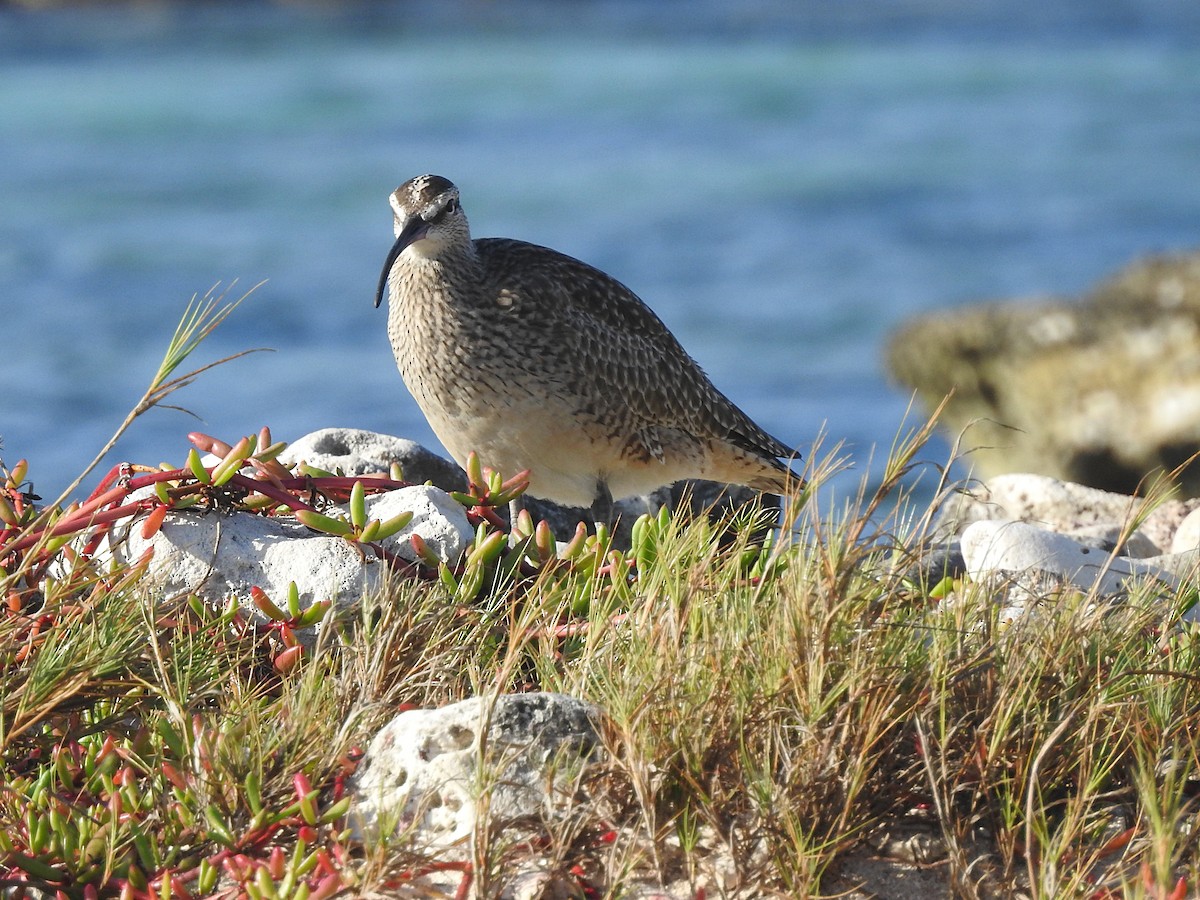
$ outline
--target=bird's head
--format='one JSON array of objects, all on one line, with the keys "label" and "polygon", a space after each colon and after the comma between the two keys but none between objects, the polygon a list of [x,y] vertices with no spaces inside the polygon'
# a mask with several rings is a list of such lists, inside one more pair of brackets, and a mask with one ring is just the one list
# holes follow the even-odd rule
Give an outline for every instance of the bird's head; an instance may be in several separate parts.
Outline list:
[{"label": "bird's head", "polygon": [[455,185],[444,177],[426,174],[410,179],[391,193],[390,202],[394,215],[395,241],[387,256],[380,279],[375,304],[377,308],[382,301],[390,272],[396,261],[406,250],[425,258],[438,258],[446,248],[470,243],[470,236],[468,222],[461,208],[458,190]]}]

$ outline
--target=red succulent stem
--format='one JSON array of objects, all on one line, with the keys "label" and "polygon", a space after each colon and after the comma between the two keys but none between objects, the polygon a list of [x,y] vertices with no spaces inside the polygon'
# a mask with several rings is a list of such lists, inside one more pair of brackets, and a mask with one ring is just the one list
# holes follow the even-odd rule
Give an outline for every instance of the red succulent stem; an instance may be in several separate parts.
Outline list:
[{"label": "red succulent stem", "polygon": [[391,570],[402,575],[416,577],[425,580],[434,580],[438,577],[435,571],[412,562],[392,552],[385,549],[379,544],[375,543],[370,545],[380,559],[387,563]]},{"label": "red succulent stem", "polygon": [[120,477],[124,476],[127,472],[131,471],[131,467],[129,463],[118,463],[105,475],[89,495],[87,499],[89,501],[96,497],[105,491]]},{"label": "red succulent stem", "polygon": [[100,511],[77,512],[63,518],[47,529],[40,529],[12,543],[5,548],[6,552],[18,552],[36,544],[45,537],[56,537],[75,532],[91,527],[110,524],[144,509],[148,509],[157,504],[157,500],[148,499]]},{"label": "red succulent stem", "polygon": [[[129,464],[120,464],[110,471],[80,508],[60,519],[52,527],[39,529],[4,547],[6,553],[18,552],[34,545],[46,535],[55,537],[92,527],[109,524],[153,506],[156,501],[144,500],[135,503],[111,507],[139,489],[161,482],[194,480],[191,469],[174,469],[149,473],[131,478],[115,487],[111,486],[114,481],[129,471]],[[409,484],[382,478],[355,476],[336,476],[316,479],[304,477],[280,480],[279,485],[237,473],[228,482],[245,490],[266,496],[294,510],[314,508],[291,492],[312,489],[323,492],[349,492],[355,483],[361,481],[366,489],[392,490]]]}]

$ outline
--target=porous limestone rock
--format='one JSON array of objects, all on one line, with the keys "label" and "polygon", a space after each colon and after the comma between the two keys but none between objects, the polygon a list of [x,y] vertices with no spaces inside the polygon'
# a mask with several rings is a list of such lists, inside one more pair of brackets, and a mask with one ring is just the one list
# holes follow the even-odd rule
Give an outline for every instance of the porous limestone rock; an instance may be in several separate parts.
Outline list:
[{"label": "porous limestone rock", "polygon": [[418,484],[429,481],[446,491],[466,491],[467,478],[458,466],[410,440],[360,429],[346,428],[324,428],[310,433],[290,443],[279,458],[282,463],[289,464],[303,461],[329,472],[340,470],[347,475],[359,475],[388,472],[392,463],[399,463],[405,480]]},{"label": "porous limestone rock", "polygon": [[[1060,533],[1086,533],[1114,540],[1140,509],[1144,499],[1061,481],[1042,475],[1013,473],[995,476],[951,498],[939,512],[937,529],[945,535],[958,533],[971,522],[982,520],[1020,521],[1035,524]],[[1200,500],[1166,500],[1149,512],[1122,552],[1136,556],[1152,556],[1172,547],[1172,538],[1185,518],[1200,506]]]},{"label": "porous limestone rock", "polygon": [[1191,511],[1183,520],[1175,532],[1170,545],[1171,553],[1179,553],[1200,550],[1200,508]]},{"label": "porous limestone rock", "polygon": [[[1195,586],[1200,586],[1200,548],[1165,554],[1140,560],[1138,562],[1145,565],[1152,566],[1165,570],[1173,574],[1180,583]],[[1186,617],[1192,619],[1200,619],[1200,604],[1192,609]]]},{"label": "porous limestone rock", "polygon": [[302,609],[319,600],[352,601],[377,585],[385,568],[381,565],[364,565],[364,558],[349,542],[337,537],[316,534],[294,520],[236,512],[184,510],[168,513],[159,530],[148,540],[141,535],[140,519],[111,533],[105,547],[120,562],[136,561],[149,549],[154,550],[148,575],[164,597],[194,593],[213,604],[222,604],[232,593],[253,617],[263,617],[249,599],[251,587],[258,586],[277,604],[285,602],[290,581],[297,583]]},{"label": "porous limestone rock", "polygon": [[[1158,590],[1165,601],[1174,598],[1181,586],[1200,583],[1200,550],[1186,533],[1180,538],[1180,525],[1190,519],[1200,529],[1200,501],[1165,501],[1148,510],[1140,509],[1145,499],[1107,492],[1038,475],[1012,474],[994,477],[952,497],[939,512],[931,547],[923,553],[921,559],[958,561],[958,565],[935,568],[911,566],[909,576],[931,587],[945,574],[965,574],[990,586],[992,599],[1001,605],[1001,621],[1010,621],[1023,616],[1029,604],[1067,587],[1117,600],[1136,589]],[[1132,517],[1142,515],[1141,528],[1129,532]],[[1200,608],[1186,612],[1184,618],[1200,620]],[[1160,547],[1172,547],[1172,552],[1162,553]]]},{"label": "porous limestone rock", "polygon": [[1063,532],[1069,537],[1088,547],[1093,547],[1107,553],[1117,552],[1121,555],[1136,559],[1158,555],[1161,551],[1140,530],[1127,534],[1123,526],[1112,524],[1097,524],[1068,530]]},{"label": "porous limestone rock", "polygon": [[414,512],[412,521],[394,535],[381,542],[385,548],[410,561],[415,561],[417,556],[410,542],[411,535],[419,534],[426,544],[442,561],[452,564],[458,561],[467,547],[474,539],[474,533],[464,507],[440,488],[421,484],[366,497],[365,508],[368,517],[384,521],[406,511]]},{"label": "porous limestone rock", "polygon": [[[101,551],[121,562],[135,561],[152,549],[149,575],[163,597],[193,593],[214,604],[222,604],[233,594],[253,618],[264,618],[250,599],[251,587],[259,587],[279,606],[286,600],[290,582],[296,582],[302,610],[317,601],[352,602],[379,585],[386,574],[386,566],[343,538],[316,533],[291,518],[214,510],[177,510],[166,515],[160,529],[148,539],[142,536],[140,518],[110,533]],[[474,536],[463,507],[438,488],[418,485],[367,497],[367,516],[385,520],[407,510],[415,513],[412,521],[397,534],[381,542],[384,548],[410,560],[415,558],[408,536],[419,533],[434,552],[445,561],[455,563]],[[334,506],[325,513],[349,519],[349,511]]]},{"label": "porous limestone rock", "polygon": [[[1156,469],[1171,470],[1200,450],[1200,252],[1182,256],[1153,258],[1128,267],[1080,301],[1056,299],[994,303],[926,314],[902,325],[890,338],[886,363],[895,380],[916,391],[924,405],[932,410],[953,390],[939,424],[955,437],[963,433],[970,464],[981,478],[1012,470],[1032,471],[1109,490],[1133,493],[1146,475]],[[1200,466],[1191,466],[1180,478],[1186,496],[1200,495]]]},{"label": "porous limestone rock", "polygon": [[1123,593],[1142,583],[1157,579],[1168,589],[1177,588],[1178,581],[1174,574],[1166,569],[1149,563],[1111,555],[1062,535],[1022,522],[982,521],[972,523],[963,531],[960,542],[968,573],[976,582],[998,577],[1020,580],[1046,572],[1086,592],[1094,590],[1099,596]]},{"label": "porous limestone rock", "polygon": [[354,776],[351,821],[362,839],[394,834],[411,843],[415,849],[446,854],[454,848],[463,853],[482,815],[491,826],[527,819],[543,821],[560,814],[571,805],[575,774],[599,752],[598,709],[566,694],[530,693],[471,698],[439,709],[408,710],[399,714],[373,738]]}]

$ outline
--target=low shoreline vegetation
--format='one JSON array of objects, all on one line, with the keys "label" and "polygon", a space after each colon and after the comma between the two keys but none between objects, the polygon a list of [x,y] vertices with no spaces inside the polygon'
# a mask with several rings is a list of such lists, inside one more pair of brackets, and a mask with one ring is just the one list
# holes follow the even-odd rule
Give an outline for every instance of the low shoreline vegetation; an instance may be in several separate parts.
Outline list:
[{"label": "low shoreline vegetation", "polygon": [[[1023,620],[1004,623],[982,586],[957,583],[955,604],[937,601],[949,584],[920,584],[910,573],[926,552],[930,512],[904,495],[927,425],[896,442],[882,483],[835,510],[821,509],[818,490],[785,501],[784,523],[766,543],[754,523],[687,521],[666,515],[642,520],[630,551],[616,551],[594,534],[557,550],[529,522],[512,548],[484,513],[520,483],[479,474],[468,502],[481,523],[475,566],[397,572],[385,589],[329,611],[316,648],[300,650],[289,632],[301,616],[282,597],[255,600],[272,624],[255,627],[235,602],[216,610],[194,598],[156,596],[143,562],[99,572],[77,549],[97,525],[68,518],[79,509],[34,509],[25,465],[2,469],[0,667],[0,887],[32,896],[237,897],[421,896],[419,879],[438,870],[459,876],[459,895],[493,897],[533,857],[552,872],[565,896],[620,898],[634,883],[692,883],[691,896],[802,897],[836,893],[840,863],[883,825],[919,821],[946,846],[938,866],[954,896],[1183,898],[1200,892],[1196,820],[1200,750],[1200,634],[1177,616],[1195,597],[1135,597],[1115,607],[1073,592],[1050,596]],[[606,758],[583,773],[569,817],[537,826],[480,820],[466,862],[424,857],[404,836],[361,843],[352,838],[347,782],[372,734],[402,708],[439,706],[464,697],[533,690],[560,691],[603,709]],[[245,503],[249,492],[222,492],[265,442],[248,441],[239,460],[177,470],[143,517],[188,497]],[[157,403],[174,370],[229,310],[208,299],[183,328],[147,396]],[[380,527],[352,520],[343,535],[364,544]],[[839,466],[833,454],[809,468],[814,487]]]}]

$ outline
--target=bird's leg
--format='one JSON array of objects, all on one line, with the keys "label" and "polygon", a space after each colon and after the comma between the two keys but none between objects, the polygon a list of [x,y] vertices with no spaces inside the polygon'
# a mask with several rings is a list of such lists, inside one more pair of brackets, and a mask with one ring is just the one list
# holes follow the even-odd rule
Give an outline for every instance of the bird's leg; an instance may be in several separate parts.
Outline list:
[{"label": "bird's leg", "polygon": [[616,526],[613,520],[614,510],[614,504],[612,496],[606,482],[602,479],[597,479],[596,490],[591,509],[593,521],[596,525],[602,523],[611,528]]}]

